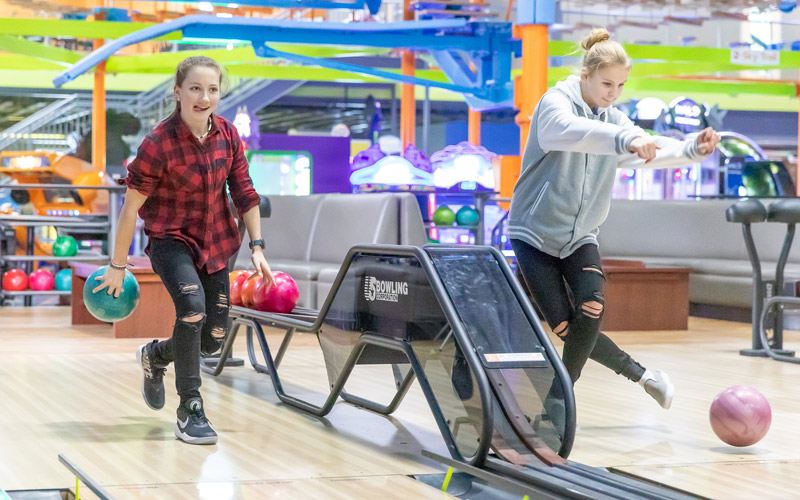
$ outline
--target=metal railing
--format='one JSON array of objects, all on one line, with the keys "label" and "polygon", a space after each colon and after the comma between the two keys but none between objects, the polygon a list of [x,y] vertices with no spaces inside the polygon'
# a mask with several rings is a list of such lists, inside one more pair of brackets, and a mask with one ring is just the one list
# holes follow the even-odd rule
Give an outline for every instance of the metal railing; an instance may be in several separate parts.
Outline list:
[{"label": "metal railing", "polygon": [[81,469],[65,456],[59,453],[58,457],[59,461],[76,477],[75,498],[79,499],[79,488],[80,482],[83,482],[85,486],[97,496],[99,500],[114,500],[114,497],[109,494],[96,482]]}]

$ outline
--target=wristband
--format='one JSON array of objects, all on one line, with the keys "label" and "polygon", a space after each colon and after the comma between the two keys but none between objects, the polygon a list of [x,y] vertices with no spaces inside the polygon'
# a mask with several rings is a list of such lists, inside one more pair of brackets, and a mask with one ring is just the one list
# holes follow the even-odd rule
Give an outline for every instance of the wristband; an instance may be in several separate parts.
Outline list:
[{"label": "wristband", "polygon": [[119,266],[113,263],[113,261],[110,261],[109,264],[112,269],[121,270],[126,270],[127,266]]}]

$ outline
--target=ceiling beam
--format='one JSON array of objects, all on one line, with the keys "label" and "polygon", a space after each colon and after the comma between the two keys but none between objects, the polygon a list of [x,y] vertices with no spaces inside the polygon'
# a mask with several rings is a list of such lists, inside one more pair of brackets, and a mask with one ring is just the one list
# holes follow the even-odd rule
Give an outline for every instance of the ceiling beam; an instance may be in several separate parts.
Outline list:
[{"label": "ceiling beam", "polygon": [[[160,23],[130,23],[103,21],[90,21],[47,19],[34,19],[0,18],[0,34],[31,36],[52,36],[87,39],[117,39],[134,32],[158,25]],[[173,32],[161,35],[154,40],[179,40],[183,37],[180,32]]]}]

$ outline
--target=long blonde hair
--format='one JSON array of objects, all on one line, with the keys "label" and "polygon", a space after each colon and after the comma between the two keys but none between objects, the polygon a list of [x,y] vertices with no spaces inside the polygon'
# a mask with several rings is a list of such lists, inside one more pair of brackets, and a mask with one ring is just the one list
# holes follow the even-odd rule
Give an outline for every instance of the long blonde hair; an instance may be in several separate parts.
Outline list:
[{"label": "long blonde hair", "polygon": [[630,69],[632,65],[632,61],[628,56],[623,47],[617,42],[610,39],[610,35],[606,28],[599,27],[593,29],[589,35],[580,43],[585,52],[583,59],[582,72],[584,72],[589,76],[602,67],[613,65],[620,65]]}]

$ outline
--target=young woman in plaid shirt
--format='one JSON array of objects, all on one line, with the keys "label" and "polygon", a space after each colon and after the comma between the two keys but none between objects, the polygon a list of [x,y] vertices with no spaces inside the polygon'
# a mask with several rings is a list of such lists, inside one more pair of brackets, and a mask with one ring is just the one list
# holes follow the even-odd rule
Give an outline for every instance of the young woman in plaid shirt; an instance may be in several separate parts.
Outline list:
[{"label": "young woman in plaid shirt", "polygon": [[177,316],[171,339],[159,342],[155,340],[138,348],[137,358],[144,372],[142,391],[147,406],[159,411],[165,403],[163,376],[169,363],[175,361],[177,391],[180,397],[175,435],[190,444],[215,444],[217,436],[205,416],[200,391],[200,357],[216,351],[227,324],[229,305],[229,281],[226,263],[241,244],[237,227],[229,207],[226,184],[238,212],[242,214],[251,240],[252,262],[258,275],[264,278],[265,286],[271,286],[275,279],[263,254],[264,243],[260,233],[259,197],[253,187],[240,138],[232,125],[214,113],[220,98],[222,79],[221,67],[212,59],[199,56],[186,59],[177,66],[174,90],[177,110],[144,139],[128,169],[126,198],[121,211],[111,264],[96,291],[107,287],[110,294],[119,295],[138,213],[144,221],[149,241],[146,251],[150,257],[154,271],[159,275],[174,301]]}]

